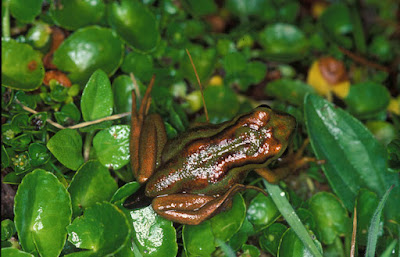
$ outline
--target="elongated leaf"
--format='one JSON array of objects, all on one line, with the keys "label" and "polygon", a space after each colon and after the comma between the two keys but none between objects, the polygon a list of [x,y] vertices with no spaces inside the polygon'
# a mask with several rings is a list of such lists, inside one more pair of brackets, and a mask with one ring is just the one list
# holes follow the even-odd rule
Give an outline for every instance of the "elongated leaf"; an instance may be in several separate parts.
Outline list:
[{"label": "elongated leaf", "polygon": [[33,257],[34,255],[21,251],[15,248],[11,248],[12,247],[8,248],[2,248],[1,251],[1,256],[6,257]]},{"label": "elongated leaf", "polygon": [[90,121],[102,118],[108,116],[112,114],[113,104],[113,95],[110,82],[107,75],[104,71],[100,70],[96,70],[91,76],[82,93],[81,106],[83,118],[86,121]]},{"label": "elongated leaf", "polygon": [[326,161],[322,167],[330,185],[349,211],[353,209],[355,199],[359,189],[364,187],[376,192],[379,196],[383,196],[385,188],[393,184],[399,185],[399,176],[387,172],[387,152],[377,141],[367,128],[361,123],[346,112],[340,109],[318,96],[314,95],[308,95],[305,100],[305,119],[313,150],[318,158]]},{"label": "elongated leaf", "polygon": [[15,224],[18,234],[19,240],[24,250],[31,253],[38,252],[42,257],[51,256],[58,256],[61,252],[65,243],[67,233],[66,226],[70,223],[72,214],[70,197],[66,189],[52,173],[38,169],[24,177],[19,187],[15,197]]},{"label": "elongated leaf", "polygon": [[281,190],[281,189],[278,185],[274,185],[269,183],[265,180],[263,180],[264,184],[268,192],[278,208],[282,215],[293,230],[299,238],[311,253],[315,257],[322,257],[321,251],[317,247],[315,243],[298,217],[290,204],[288,200],[285,196],[285,192]]},{"label": "elongated leaf", "polygon": [[375,251],[378,238],[379,234],[378,232],[380,224],[381,215],[386,202],[390,193],[393,188],[393,186],[386,191],[386,192],[379,203],[377,208],[371,220],[371,223],[368,232],[368,240],[366,252],[366,257],[374,257],[375,255]]}]

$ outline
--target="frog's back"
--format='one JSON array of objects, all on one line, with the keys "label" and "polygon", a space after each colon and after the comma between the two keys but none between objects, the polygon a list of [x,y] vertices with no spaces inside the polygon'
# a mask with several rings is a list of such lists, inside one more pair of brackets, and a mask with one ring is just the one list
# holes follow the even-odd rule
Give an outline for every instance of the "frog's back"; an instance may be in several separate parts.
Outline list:
[{"label": "frog's back", "polygon": [[281,155],[286,148],[291,134],[295,126],[295,121],[292,116],[274,111],[266,107],[258,107],[249,113],[240,116],[231,121],[212,127],[207,131],[202,127],[200,132],[196,132],[196,129],[189,131],[180,141],[180,153],[176,154],[160,167],[149,180],[146,186],[146,195],[153,197],[159,195],[185,192],[212,195],[223,193],[236,183],[242,183],[248,172],[255,168],[264,167]]}]

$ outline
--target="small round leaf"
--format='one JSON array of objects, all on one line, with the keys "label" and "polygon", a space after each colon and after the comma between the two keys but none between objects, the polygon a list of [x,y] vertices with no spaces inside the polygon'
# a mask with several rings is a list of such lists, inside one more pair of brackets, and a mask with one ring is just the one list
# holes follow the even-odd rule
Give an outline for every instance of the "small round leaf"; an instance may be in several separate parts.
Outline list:
[{"label": "small round leaf", "polygon": [[86,83],[92,73],[98,69],[102,69],[107,75],[111,76],[118,68],[122,62],[123,58],[123,43],[119,37],[110,29],[96,26],[90,26],[78,30],[66,39],[54,53],[53,63],[61,70],[69,73],[68,77],[70,78],[72,83],[77,83],[82,85]]},{"label": "small round leaf", "polygon": [[19,240],[24,250],[28,252],[37,252],[42,256],[58,256],[61,252],[65,243],[67,233],[66,228],[70,222],[72,213],[71,206],[71,199],[66,189],[52,173],[39,169],[25,176],[18,188],[15,198],[15,203],[14,207],[15,213],[15,224],[18,234]]},{"label": "small round leaf", "polygon": [[96,155],[99,160],[105,167],[110,168],[117,170],[129,163],[130,157],[129,153],[129,149],[130,127],[126,125],[117,125],[111,127],[107,129],[102,130],[97,133],[93,140],[93,145],[96,151]]},{"label": "small round leaf", "polygon": [[127,242],[130,234],[129,224],[127,219],[123,212],[114,205],[109,203],[103,202],[105,203],[99,203],[86,209],[83,216],[76,218],[71,225],[67,226],[68,234],[68,240],[77,247],[90,250],[91,254],[90,256],[109,256],[114,254],[120,250]]},{"label": "small round leaf", "polygon": [[2,40],[2,85],[10,88],[27,91],[31,91],[37,89],[42,83],[44,76],[44,69],[40,54],[27,44],[17,42],[13,40]]},{"label": "small round leaf", "polygon": [[70,193],[72,202],[73,216],[76,216],[81,214],[83,210],[94,205],[95,203],[110,200],[112,196],[118,188],[115,181],[108,170],[97,161],[91,160],[82,165],[75,174],[68,188],[68,192]]}]

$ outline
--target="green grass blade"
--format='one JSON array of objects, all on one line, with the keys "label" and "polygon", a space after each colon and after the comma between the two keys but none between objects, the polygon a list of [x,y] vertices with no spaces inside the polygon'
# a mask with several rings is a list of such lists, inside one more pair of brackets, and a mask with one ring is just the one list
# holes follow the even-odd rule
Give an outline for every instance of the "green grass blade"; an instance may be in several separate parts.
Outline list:
[{"label": "green grass blade", "polygon": [[265,180],[263,180],[265,186],[267,191],[270,195],[282,215],[293,230],[304,244],[309,250],[314,257],[322,257],[322,254],[315,244],[304,226],[297,215],[294,210],[285,196],[285,192],[277,185],[270,184]]},{"label": "green grass blade", "polygon": [[368,232],[368,240],[366,252],[365,256],[368,257],[374,257],[375,255],[376,246],[378,237],[379,225],[382,212],[387,199],[390,193],[394,186],[391,186],[386,192],[379,203],[377,208],[371,220],[371,223]]}]

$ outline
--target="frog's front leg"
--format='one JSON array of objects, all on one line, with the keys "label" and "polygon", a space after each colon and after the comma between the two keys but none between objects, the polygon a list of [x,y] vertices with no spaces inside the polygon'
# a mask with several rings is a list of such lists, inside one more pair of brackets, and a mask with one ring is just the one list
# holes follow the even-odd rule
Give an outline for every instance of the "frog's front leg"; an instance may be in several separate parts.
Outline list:
[{"label": "frog's front leg", "polygon": [[220,211],[223,210],[223,207],[229,205],[235,193],[242,191],[248,188],[254,189],[253,187],[245,186],[240,184],[236,184],[229,189],[225,194],[218,196],[211,196],[192,194],[187,193],[175,194],[159,196],[153,199],[152,206],[156,213],[165,218],[174,222],[190,225],[198,225],[203,221],[210,218],[215,215]]},{"label": "frog's front leg", "polygon": [[136,179],[140,183],[145,183],[151,176],[155,170],[157,163],[160,163],[162,150],[167,140],[164,124],[160,116],[156,114],[148,115],[151,99],[150,93],[154,82],[155,77],[153,76],[149,85],[143,98],[138,113],[136,110],[136,96],[133,90],[132,93],[132,106],[130,148],[130,155],[132,170]]}]

